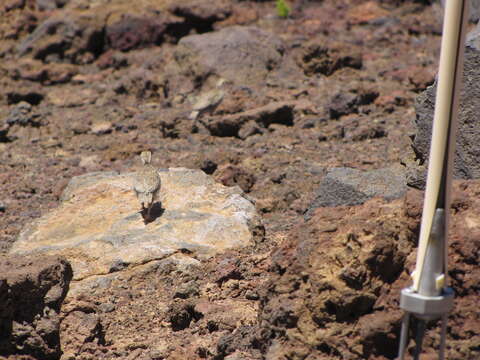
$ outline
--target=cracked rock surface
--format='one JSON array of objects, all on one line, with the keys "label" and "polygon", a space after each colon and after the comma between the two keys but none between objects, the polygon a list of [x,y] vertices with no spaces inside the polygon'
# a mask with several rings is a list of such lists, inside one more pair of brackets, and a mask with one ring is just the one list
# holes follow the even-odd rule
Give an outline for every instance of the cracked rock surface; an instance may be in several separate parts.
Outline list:
[{"label": "cracked rock surface", "polygon": [[105,274],[160,259],[179,252],[187,252],[198,259],[205,259],[229,249],[252,246],[255,240],[254,227],[262,227],[253,203],[243,197],[240,188],[223,186],[201,171],[178,168],[172,168],[159,172],[162,182],[161,201],[156,203],[152,214],[156,219],[146,224],[139,210],[140,206],[132,189],[132,173],[121,175],[113,173],[100,173],[88,174],[73,178],[63,194],[60,206],[26,227],[10,250],[10,254],[24,255],[37,253],[62,255],[72,264],[75,281],[89,276]]}]

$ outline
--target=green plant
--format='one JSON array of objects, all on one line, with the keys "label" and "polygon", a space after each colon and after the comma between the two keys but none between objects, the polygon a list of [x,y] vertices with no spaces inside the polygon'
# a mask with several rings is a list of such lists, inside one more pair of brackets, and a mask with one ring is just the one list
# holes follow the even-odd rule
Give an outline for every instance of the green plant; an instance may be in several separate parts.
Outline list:
[{"label": "green plant", "polygon": [[278,16],[282,18],[287,18],[289,14],[291,9],[290,8],[288,5],[285,0],[276,0],[276,7]]}]

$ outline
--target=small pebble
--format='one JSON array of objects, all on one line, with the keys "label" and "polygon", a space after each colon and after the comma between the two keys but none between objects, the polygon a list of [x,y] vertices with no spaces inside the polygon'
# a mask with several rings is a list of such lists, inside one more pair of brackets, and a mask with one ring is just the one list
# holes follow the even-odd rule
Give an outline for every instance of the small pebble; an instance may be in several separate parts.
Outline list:
[{"label": "small pebble", "polygon": [[91,132],[94,134],[98,135],[102,135],[107,134],[112,132],[113,125],[112,124],[112,123],[105,121],[100,121],[102,122],[94,123],[91,127]]},{"label": "small pebble", "polygon": [[259,298],[259,296],[257,292],[252,290],[247,290],[245,294],[245,298],[248,300],[258,300]]},{"label": "small pebble", "polygon": [[108,313],[114,311],[115,309],[115,305],[111,303],[103,303],[99,305],[100,311],[104,313]]}]

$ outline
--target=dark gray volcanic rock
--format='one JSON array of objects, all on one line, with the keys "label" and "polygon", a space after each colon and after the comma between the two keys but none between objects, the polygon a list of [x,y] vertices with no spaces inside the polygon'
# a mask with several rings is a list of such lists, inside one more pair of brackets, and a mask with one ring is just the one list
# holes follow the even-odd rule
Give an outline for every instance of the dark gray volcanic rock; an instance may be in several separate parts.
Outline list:
[{"label": "dark gray volcanic rock", "polygon": [[36,4],[37,8],[41,11],[49,10],[49,11],[64,7],[69,1],[70,0],[36,0]]},{"label": "dark gray volcanic rock", "polygon": [[[475,28],[471,32],[467,34],[466,39],[466,44],[467,48],[469,48],[473,49],[477,51],[480,51],[480,21]],[[479,7],[480,9],[480,4]]]},{"label": "dark gray volcanic rock", "polygon": [[[478,158],[480,151],[480,125],[477,120],[480,109],[480,31],[479,26],[467,36],[467,42],[465,52],[463,87],[461,94],[458,123],[454,169],[454,177],[464,179],[475,179],[480,177],[480,165]],[[430,148],[437,82],[419,96],[416,102],[416,118],[415,123],[416,131],[413,143],[413,148],[420,163],[425,165],[420,171],[416,171],[409,179],[409,184],[416,187],[424,182]]]},{"label": "dark gray volcanic rock", "polygon": [[[469,6],[469,11],[468,13],[470,22],[476,23],[475,22],[479,21],[480,17],[480,1],[478,0],[470,0],[469,2],[468,0]],[[445,6],[446,0],[441,0],[442,7],[445,8]]]},{"label": "dark gray volcanic rock", "polygon": [[9,126],[15,125],[28,126],[26,125],[39,126],[38,120],[39,114],[35,114],[32,110],[32,106],[29,102],[21,101],[13,108],[8,116],[5,121]]},{"label": "dark gray volcanic rock", "polygon": [[305,220],[311,218],[315,210],[320,207],[329,207],[359,205],[372,198],[377,196],[382,197],[387,200],[392,200],[400,197],[404,195],[406,191],[406,181],[404,171],[400,166],[395,166],[390,168],[378,169],[369,171],[365,171],[349,168],[335,168],[330,170],[324,178],[320,185],[315,199],[308,208],[305,215]]},{"label": "dark gray volcanic rock", "polygon": [[480,1],[476,0],[471,0],[470,2],[469,17],[470,21],[474,22],[478,22],[480,18]]}]

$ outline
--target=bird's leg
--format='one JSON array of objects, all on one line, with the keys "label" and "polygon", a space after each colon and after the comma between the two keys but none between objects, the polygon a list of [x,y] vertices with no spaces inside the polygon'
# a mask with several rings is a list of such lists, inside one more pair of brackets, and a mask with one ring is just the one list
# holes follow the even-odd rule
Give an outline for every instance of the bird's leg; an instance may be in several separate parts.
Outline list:
[{"label": "bird's leg", "polygon": [[151,203],[148,207],[147,213],[147,217],[150,221],[150,213],[153,203]]}]

